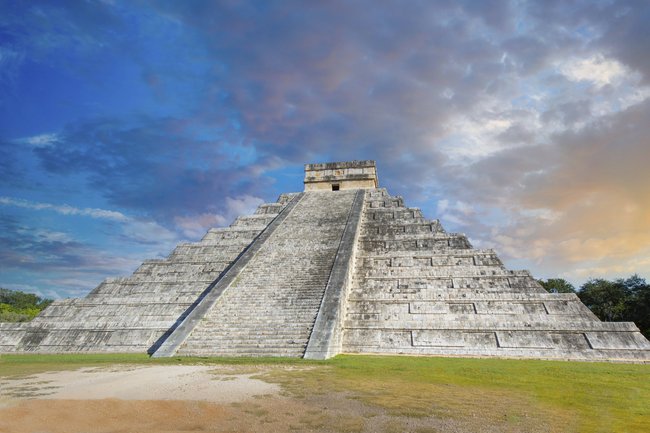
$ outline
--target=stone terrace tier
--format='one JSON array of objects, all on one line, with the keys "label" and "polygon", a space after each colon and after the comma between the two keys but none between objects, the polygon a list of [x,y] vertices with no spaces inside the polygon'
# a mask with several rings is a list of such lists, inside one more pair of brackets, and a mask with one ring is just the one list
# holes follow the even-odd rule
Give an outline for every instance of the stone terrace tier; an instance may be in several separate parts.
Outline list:
[{"label": "stone terrace tier", "polygon": [[464,235],[445,232],[438,221],[425,220],[418,209],[404,207],[401,197],[392,197],[383,188],[369,192],[361,222],[361,229],[353,281],[348,293],[343,333],[343,352],[425,355],[523,357],[530,358],[596,360],[650,360],[650,344],[632,323],[602,323],[583,305],[575,294],[549,294],[525,271],[507,271],[493,250],[475,250]]},{"label": "stone terrace tier", "polygon": [[156,343],[185,313],[222,273],[274,219],[295,194],[283,194],[276,203],[262,204],[253,215],[239,218],[229,227],[209,230],[200,242],[179,244],[166,259],[145,261],[130,277],[107,279],[84,298],[56,301],[31,322],[15,324],[0,323],[0,352],[21,352],[25,351],[50,352],[151,352],[155,349]]}]

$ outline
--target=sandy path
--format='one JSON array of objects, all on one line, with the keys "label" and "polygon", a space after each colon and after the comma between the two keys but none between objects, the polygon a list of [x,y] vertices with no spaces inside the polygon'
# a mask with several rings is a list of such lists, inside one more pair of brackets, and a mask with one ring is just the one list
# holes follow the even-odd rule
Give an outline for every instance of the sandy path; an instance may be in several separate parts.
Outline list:
[{"label": "sandy path", "polygon": [[74,371],[60,371],[43,373],[20,379],[0,379],[0,408],[24,399],[89,400],[113,398],[123,400],[188,400],[227,403],[242,401],[259,395],[276,394],[279,390],[279,386],[254,379],[245,374],[219,374],[219,370],[213,366],[203,366],[184,365],[180,366],[112,366],[108,368],[85,368]]}]

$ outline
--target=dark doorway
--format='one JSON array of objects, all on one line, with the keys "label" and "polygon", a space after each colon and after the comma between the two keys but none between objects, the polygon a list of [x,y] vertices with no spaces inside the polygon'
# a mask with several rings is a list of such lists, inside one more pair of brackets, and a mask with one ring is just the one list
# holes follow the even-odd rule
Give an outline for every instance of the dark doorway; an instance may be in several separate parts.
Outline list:
[{"label": "dark doorway", "polygon": [[332,184],[332,191],[339,191],[340,187],[340,185],[338,184]]}]

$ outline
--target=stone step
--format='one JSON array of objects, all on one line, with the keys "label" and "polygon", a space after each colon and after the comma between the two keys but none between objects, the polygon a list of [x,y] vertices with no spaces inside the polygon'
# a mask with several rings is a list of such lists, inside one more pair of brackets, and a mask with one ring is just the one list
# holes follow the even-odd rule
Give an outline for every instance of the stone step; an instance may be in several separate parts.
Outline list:
[{"label": "stone step", "polygon": [[185,344],[201,344],[201,342],[209,342],[213,345],[219,344],[223,344],[227,346],[237,347],[237,345],[247,344],[251,344],[251,342],[262,343],[267,342],[275,344],[279,342],[283,344],[288,343],[293,344],[299,342],[306,344],[309,338],[309,333],[298,334],[292,333],[279,334],[275,335],[269,334],[261,334],[255,335],[240,333],[233,333],[227,334],[215,333],[214,338],[210,338],[211,334],[201,334],[201,339],[188,339]]},{"label": "stone step", "polygon": [[[201,348],[202,343],[209,341],[213,347],[230,348],[228,353],[240,353],[238,345],[260,344],[260,337],[272,342],[274,338],[280,336],[285,345],[287,341],[302,341],[300,354],[303,353],[320,307],[321,301],[354,197],[355,191],[341,191],[337,193],[309,192],[304,195],[292,211],[260,248],[233,285],[223,292],[219,300],[196,327],[177,353],[181,355],[208,353],[209,349]],[[272,347],[266,348],[264,354],[282,354],[283,345],[279,345],[275,353]]]},{"label": "stone step", "polygon": [[192,348],[192,350],[182,350],[186,356],[216,356],[239,357],[291,357],[300,358],[304,355],[304,350],[289,350],[282,348],[257,349],[235,350],[222,349],[216,350],[210,348],[200,349]]},{"label": "stone step", "polygon": [[632,322],[602,322],[595,320],[585,320],[582,316],[573,321],[567,320],[545,320],[534,320],[543,316],[515,317],[511,315],[450,315],[431,317],[425,321],[421,319],[375,320],[364,319],[360,320],[352,320],[346,319],[344,325],[346,329],[391,329],[414,330],[425,329],[488,330],[520,330],[524,331],[531,330],[586,331],[637,332],[638,330]]},{"label": "stone step", "polygon": [[295,353],[304,352],[307,342],[306,340],[302,341],[279,341],[257,342],[243,343],[235,342],[224,345],[212,344],[208,341],[203,342],[203,344],[192,349],[193,350],[205,351],[210,350],[214,352],[245,352],[249,351],[254,352],[269,351],[297,352]]},{"label": "stone step", "polygon": [[[304,323],[303,327],[299,328],[284,328],[275,326],[273,323],[261,323],[255,327],[240,326],[242,325],[235,323],[223,324],[231,326],[214,326],[212,329],[208,330],[203,329],[194,331],[194,332],[188,339],[188,340],[203,338],[207,336],[236,335],[253,336],[269,334],[286,336],[287,335],[309,335],[311,326],[313,325],[313,321],[310,323]],[[263,332],[258,331],[262,328],[268,331]]]}]

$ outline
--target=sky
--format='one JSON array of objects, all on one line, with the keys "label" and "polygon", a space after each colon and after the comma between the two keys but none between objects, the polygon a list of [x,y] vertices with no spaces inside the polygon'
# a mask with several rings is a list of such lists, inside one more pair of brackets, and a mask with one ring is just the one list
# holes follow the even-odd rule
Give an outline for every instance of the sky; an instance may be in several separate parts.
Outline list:
[{"label": "sky", "polygon": [[308,1],[37,1],[0,0],[0,287],[23,290],[54,298],[84,296],[105,278],[131,274],[144,259],[166,257],[178,242],[198,241],[210,227],[228,226],[238,215],[250,214],[262,202],[274,202],[280,193],[301,191],[304,163],[376,159],[380,185],[443,224],[447,231],[465,233],[476,248],[494,248],[509,269],[529,269],[536,278],[564,278],[579,286],[590,278],[650,277],[650,1],[543,0],[419,1],[346,0]]}]

